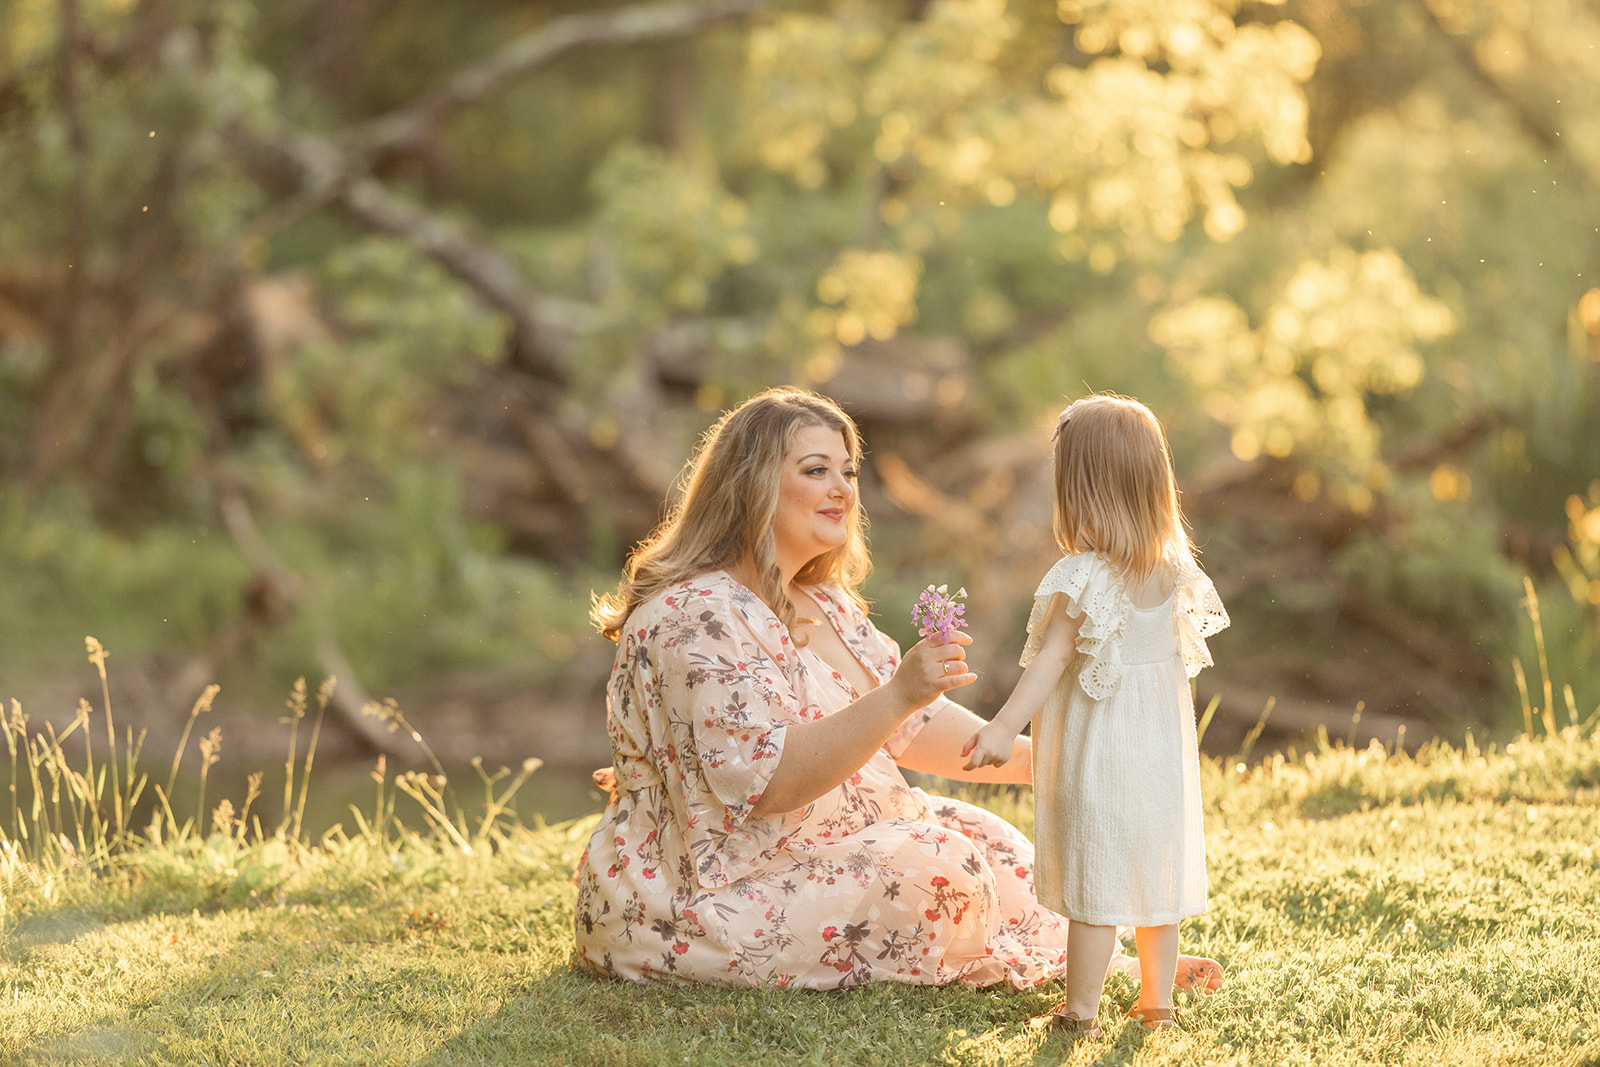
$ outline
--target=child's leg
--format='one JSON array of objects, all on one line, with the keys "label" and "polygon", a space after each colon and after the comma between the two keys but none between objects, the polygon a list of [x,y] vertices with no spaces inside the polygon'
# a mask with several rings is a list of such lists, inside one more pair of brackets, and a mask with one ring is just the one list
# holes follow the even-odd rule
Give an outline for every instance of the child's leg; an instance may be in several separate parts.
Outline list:
[{"label": "child's leg", "polygon": [[1083,1020],[1093,1020],[1097,1014],[1109,962],[1116,947],[1116,927],[1090,925],[1073,920],[1069,925],[1067,949],[1066,999],[1061,1007]]},{"label": "child's leg", "polygon": [[[1172,1005],[1172,991],[1178,959],[1178,924],[1136,928],[1135,935],[1141,973],[1141,980],[1136,1009],[1169,1009]],[[1069,932],[1069,977],[1070,981],[1071,937]]]}]

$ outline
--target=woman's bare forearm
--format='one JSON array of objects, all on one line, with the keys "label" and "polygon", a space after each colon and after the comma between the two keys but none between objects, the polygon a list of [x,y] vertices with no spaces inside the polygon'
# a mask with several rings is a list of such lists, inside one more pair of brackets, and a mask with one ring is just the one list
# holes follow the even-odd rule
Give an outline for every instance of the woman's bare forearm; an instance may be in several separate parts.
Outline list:
[{"label": "woman's bare forearm", "polygon": [[974,732],[985,725],[984,720],[968,709],[948,701],[922,728],[897,759],[898,764],[907,769],[960,781],[1011,784],[1031,784],[1031,743],[1028,737],[1016,737],[1011,759],[1003,765],[966,770],[960,755],[961,746]]}]

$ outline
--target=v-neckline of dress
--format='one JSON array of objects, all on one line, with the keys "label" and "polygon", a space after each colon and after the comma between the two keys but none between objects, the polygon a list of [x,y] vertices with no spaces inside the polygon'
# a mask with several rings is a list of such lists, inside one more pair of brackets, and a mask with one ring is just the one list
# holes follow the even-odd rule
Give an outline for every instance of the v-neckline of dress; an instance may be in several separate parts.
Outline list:
[{"label": "v-neckline of dress", "polygon": [[[874,689],[882,684],[876,673],[864,658],[860,650],[841,624],[839,604],[820,586],[801,587],[823,614],[821,622],[829,626],[845,651],[855,662],[857,666],[866,677],[875,681]],[[825,669],[826,674],[836,678],[848,693],[852,702],[865,695],[845,674],[815,651],[808,646],[795,646],[804,650],[816,664]]]},{"label": "v-neckline of dress", "polygon": [[[866,676],[876,682],[874,689],[882,684],[882,680],[863,655],[863,651],[841,624],[839,605],[822,585],[800,587],[816,604],[823,616],[820,622],[830,627],[846,651]],[[807,646],[797,644],[791,631],[789,640],[798,653],[804,651],[809,655],[808,670],[814,664],[825,676],[835,678],[848,694],[850,703],[865,695],[840,671]],[[768,613],[782,625],[782,621],[762,598],[730,572],[722,571],[731,582],[751,593]]]}]

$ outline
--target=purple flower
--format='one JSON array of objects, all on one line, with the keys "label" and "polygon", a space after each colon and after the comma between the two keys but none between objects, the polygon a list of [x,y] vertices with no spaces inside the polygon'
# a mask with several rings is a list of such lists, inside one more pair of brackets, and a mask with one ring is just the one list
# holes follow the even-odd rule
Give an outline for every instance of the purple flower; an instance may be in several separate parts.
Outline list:
[{"label": "purple flower", "polygon": [[930,584],[920,595],[913,609],[912,622],[918,629],[918,634],[940,645],[947,643],[955,631],[965,624],[964,606],[957,602],[967,596],[966,589],[960,588],[954,596],[948,595],[948,585],[934,586]]}]

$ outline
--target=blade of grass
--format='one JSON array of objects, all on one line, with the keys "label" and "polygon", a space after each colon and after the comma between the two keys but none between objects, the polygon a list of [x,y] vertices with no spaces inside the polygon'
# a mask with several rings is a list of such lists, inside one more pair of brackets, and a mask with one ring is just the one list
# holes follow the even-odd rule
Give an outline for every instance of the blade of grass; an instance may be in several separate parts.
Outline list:
[{"label": "blade of grass", "polygon": [[181,761],[186,750],[187,743],[196,720],[202,714],[211,710],[215,698],[220,691],[220,686],[213,684],[207,685],[195,702],[181,734],[173,759],[166,788],[167,796],[172,794]]},{"label": "blade of grass", "polygon": [[1237,760],[1241,763],[1245,761],[1263,731],[1276,703],[1276,696],[1269,696],[1261,713],[1256,723],[1244,738]]},{"label": "blade of grass", "polygon": [[327,708],[337,682],[336,678],[330,676],[322,683],[317,695],[317,713],[303,767],[298,801],[295,810],[291,838],[299,841],[302,830],[304,810],[306,805],[310,776]]},{"label": "blade of grass", "polygon": [[1208,728],[1220,705],[1220,695],[1214,695],[1209,702],[1199,721],[1197,728],[1197,745],[1202,742]]},{"label": "blade of grass", "polygon": [[304,718],[306,705],[306,684],[303,676],[296,680],[286,705],[290,712],[289,723],[290,727],[288,751],[285,763],[285,779],[283,804],[279,832],[286,833],[293,811],[293,805],[299,722]]},{"label": "blade of grass", "polygon": [[[96,667],[101,683],[108,747],[108,760],[111,770],[111,780],[114,809],[114,834],[120,838],[126,830],[123,794],[117,760],[117,745],[113,712],[105,661],[109,653],[97,639],[91,636],[85,638],[89,661]],[[96,799],[97,819],[99,794],[97,792]]]}]

